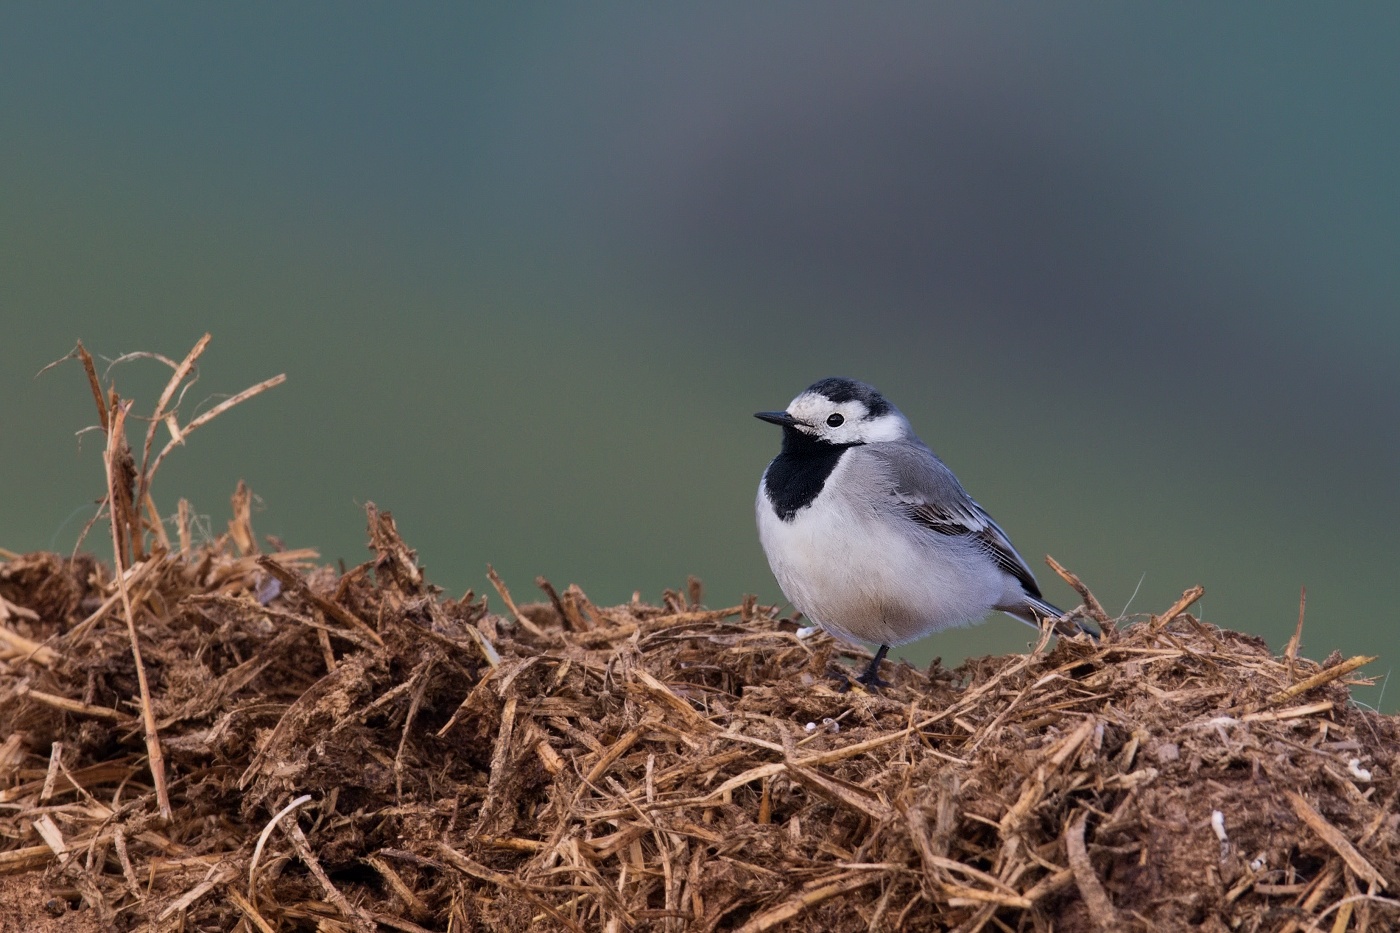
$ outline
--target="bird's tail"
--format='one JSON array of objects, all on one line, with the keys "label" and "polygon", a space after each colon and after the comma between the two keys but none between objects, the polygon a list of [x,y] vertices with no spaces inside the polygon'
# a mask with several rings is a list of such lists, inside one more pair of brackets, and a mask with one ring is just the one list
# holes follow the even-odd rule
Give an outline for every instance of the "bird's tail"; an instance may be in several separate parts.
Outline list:
[{"label": "bird's tail", "polygon": [[1011,609],[1002,609],[1008,614],[1039,630],[1046,620],[1052,621],[1057,634],[1070,636],[1086,634],[1097,641],[1100,632],[1083,620],[1075,619],[1060,621],[1065,616],[1064,612],[1043,599],[1027,594],[1023,604]]}]

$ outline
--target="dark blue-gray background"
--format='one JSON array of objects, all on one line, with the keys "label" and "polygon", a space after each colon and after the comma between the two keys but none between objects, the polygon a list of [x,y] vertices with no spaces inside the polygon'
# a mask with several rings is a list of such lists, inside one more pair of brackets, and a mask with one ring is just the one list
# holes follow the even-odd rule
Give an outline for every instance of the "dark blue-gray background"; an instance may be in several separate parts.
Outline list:
[{"label": "dark blue-gray background", "polygon": [[[0,547],[70,549],[102,486],[97,439],[72,435],[95,418],[77,367],[32,377],[79,338],[105,356],[141,349],[179,356],[207,329],[215,335],[190,402],[203,403],[285,370],[288,384],[221,418],[171,457],[154,492],[167,513],[182,494],[219,530],[240,476],[262,497],[256,528],[353,564],[364,558],[363,501],[391,509],[438,584],[481,590],[488,560],[525,599],[537,573],[613,602],[703,576],[715,606],[749,592],[780,599],[754,538],[751,497],[778,432],[750,418],[830,373],[862,377],[887,391],[1037,566],[1047,551],[1082,574],[1111,610],[1159,611],[1191,583],[1205,585],[1204,616],[1282,644],[1294,626],[1300,584],[1309,586],[1307,652],[1379,653],[1382,676],[1400,653],[1400,502],[1400,172],[1400,15],[1392,5],[815,4],[631,5],[4,5],[0,29]],[[1004,618],[914,646],[913,658],[1020,649],[1029,632]],[[152,363],[116,369],[119,387],[150,402],[163,376]],[[1073,594],[1041,570],[1048,597],[1069,604]]]}]

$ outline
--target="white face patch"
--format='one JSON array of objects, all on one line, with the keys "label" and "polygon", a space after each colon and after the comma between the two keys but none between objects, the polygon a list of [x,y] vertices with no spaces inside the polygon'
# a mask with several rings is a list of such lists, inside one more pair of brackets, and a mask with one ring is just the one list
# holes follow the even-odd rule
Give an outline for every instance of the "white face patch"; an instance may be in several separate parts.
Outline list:
[{"label": "white face patch", "polygon": [[865,403],[857,399],[836,403],[817,392],[804,392],[793,400],[785,411],[798,421],[797,429],[827,442],[840,445],[884,442],[898,440],[909,435],[911,430],[906,419],[895,410],[872,417]]}]

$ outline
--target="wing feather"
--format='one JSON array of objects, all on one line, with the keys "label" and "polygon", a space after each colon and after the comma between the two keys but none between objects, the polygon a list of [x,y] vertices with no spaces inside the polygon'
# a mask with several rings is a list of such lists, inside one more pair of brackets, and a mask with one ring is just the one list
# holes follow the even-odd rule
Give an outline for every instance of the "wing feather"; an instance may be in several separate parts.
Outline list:
[{"label": "wing feather", "polygon": [[913,520],[937,534],[969,538],[986,553],[1001,569],[1018,580],[1026,594],[1038,600],[1043,599],[1032,572],[1002,529],[979,504],[968,495],[950,469],[921,442],[905,442],[897,444],[872,445],[869,450],[890,468],[894,482],[893,496]]}]

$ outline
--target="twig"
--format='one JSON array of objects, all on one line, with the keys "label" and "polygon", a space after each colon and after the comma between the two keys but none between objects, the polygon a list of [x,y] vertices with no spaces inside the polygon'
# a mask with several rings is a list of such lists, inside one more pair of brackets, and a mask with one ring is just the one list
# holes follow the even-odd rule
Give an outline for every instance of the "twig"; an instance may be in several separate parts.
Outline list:
[{"label": "twig", "polygon": [[71,850],[51,815],[44,813],[34,820],[33,826],[56,858],[63,864],[67,864]]},{"label": "twig", "polygon": [[12,732],[0,746],[0,783],[9,783],[10,779],[22,764],[26,754],[24,747],[24,736],[17,732]]},{"label": "twig", "polygon": [[228,523],[229,534],[241,556],[256,555],[259,551],[251,520],[253,495],[246,483],[240,479],[231,498],[231,506],[232,516]]},{"label": "twig", "polygon": [[236,876],[236,870],[231,864],[218,863],[210,867],[204,879],[178,899],[167,906],[158,917],[158,921],[163,921],[177,913],[184,910],[218,886]]},{"label": "twig", "polygon": [[230,887],[225,891],[230,900],[258,930],[261,933],[275,933],[274,929],[261,915],[253,904],[236,890]]},{"label": "twig", "polygon": [[148,490],[140,500],[146,511],[147,519],[147,526],[155,536],[157,549],[164,552],[169,552],[171,548],[171,543],[163,522],[153,499]]},{"label": "twig", "polygon": [[1322,701],[1317,703],[1274,711],[1250,713],[1240,717],[1241,722],[1258,722],[1281,721],[1300,718],[1332,710],[1335,705],[1332,701]]},{"label": "twig", "polygon": [[1154,619],[1151,624],[1151,631],[1155,633],[1160,631],[1203,596],[1204,588],[1198,585],[1187,589],[1178,600],[1162,615]]},{"label": "twig", "polygon": [[1109,631],[1113,630],[1113,623],[1101,604],[1079,577],[1065,568],[1052,557],[1047,555],[1045,559],[1050,568],[1077,592],[1081,598],[1088,613],[1100,626]]},{"label": "twig", "polygon": [[842,882],[829,884],[804,893],[753,917],[739,929],[738,933],[761,933],[796,917],[810,908],[831,898],[884,880],[883,875],[878,873],[866,873]]},{"label": "twig", "polygon": [[1400,909],[1400,900],[1382,897],[1370,894],[1357,894],[1343,898],[1323,911],[1315,917],[1313,921],[1320,921],[1333,912],[1357,903],[1368,903],[1392,908]]},{"label": "twig", "polygon": [[183,497],[178,500],[177,513],[177,524],[181,558],[186,561],[190,560],[192,542],[190,528],[190,503]]},{"label": "twig", "polygon": [[44,782],[39,795],[39,803],[45,803],[52,797],[57,779],[60,773],[63,743],[59,741],[54,741],[51,746],[49,762]]},{"label": "twig", "polygon": [[324,613],[349,628],[355,629],[369,638],[377,645],[381,646],[385,643],[379,633],[347,609],[312,590],[299,574],[270,557],[264,556],[257,559],[258,565],[269,572],[285,585],[292,588],[296,593],[309,601]]},{"label": "twig", "polygon": [[1306,586],[1300,588],[1300,598],[1298,618],[1295,631],[1287,644],[1284,655],[1291,670],[1296,659],[1297,653],[1301,643],[1301,637],[1303,629],[1306,601]]},{"label": "twig", "polygon": [[260,833],[250,860],[248,872],[249,880],[249,899],[254,897],[255,872],[263,849],[270,835],[280,821],[299,807],[313,799],[311,795],[307,794],[296,798],[289,803],[269,820]]},{"label": "twig", "polygon": [[123,873],[123,877],[127,884],[127,888],[138,901],[145,899],[131,862],[126,842],[125,834],[121,826],[114,828],[113,837],[113,842]]},{"label": "twig", "polygon": [[571,626],[573,621],[568,614],[558,593],[550,582],[542,575],[538,575],[535,580],[536,586],[546,594],[556,612],[565,626]]},{"label": "twig", "polygon": [[298,824],[294,820],[286,827],[286,832],[300,858],[320,884],[327,898],[358,933],[374,933],[374,923],[356,907],[350,904],[343,893],[333,884],[311,849],[308,840]]},{"label": "twig", "polygon": [[0,852],[0,876],[28,872],[46,866],[56,858],[53,850],[47,843]]},{"label": "twig", "polygon": [[365,862],[376,870],[393,891],[407,907],[412,916],[421,920],[429,911],[428,906],[416,892],[405,882],[400,874],[381,858],[376,855],[370,855],[365,858]]},{"label": "twig", "polygon": [[156,457],[149,470],[148,483],[153,480],[156,473],[166,457],[174,448],[183,444],[185,439],[195,430],[229,409],[257,395],[286,381],[286,374],[279,374],[238,393],[198,416],[183,426],[179,434],[173,436]]},{"label": "twig", "polygon": [[108,433],[107,457],[103,458],[107,476],[109,507],[114,551],[115,577],[125,614],[133,659],[137,676],[148,759],[161,818],[171,820],[172,811],[165,774],[164,761],[140,647],[133,609],[127,588],[118,514],[114,503],[119,502],[115,464],[124,445],[124,427],[126,408],[114,403],[112,410],[111,428]]},{"label": "twig", "polygon": [[1024,897],[1033,904],[1054,892],[1060,890],[1074,881],[1074,871],[1067,868],[1046,876],[1025,892]]},{"label": "twig", "polygon": [[1094,870],[1088,854],[1085,838],[1087,814],[1082,811],[1070,820],[1065,832],[1065,837],[1068,859],[1075,883],[1093,921],[1102,931],[1114,931],[1122,929],[1121,919]]},{"label": "twig", "polygon": [[96,706],[26,687],[15,692],[17,696],[26,697],[42,704],[76,715],[124,724],[132,721],[132,717],[117,710]]},{"label": "twig", "polygon": [[[154,475],[154,470],[148,471],[151,452],[157,427],[166,417],[166,407],[197,359],[204,351],[211,339],[211,334],[205,333],[190,351],[182,362],[178,365],[161,394],[149,422],[144,443],[141,464],[138,476],[137,502],[144,502]],[[178,436],[178,429],[172,417],[170,424],[173,436]]]},{"label": "twig", "polygon": [[546,638],[545,632],[532,622],[519,610],[502,580],[492,566],[488,565],[487,572],[488,577],[517,623],[523,628],[538,638]]},{"label": "twig", "polygon": [[[119,587],[86,618],[63,635],[60,643],[66,647],[71,648],[84,638],[90,629],[96,625],[112,608],[123,600],[122,589]],[[152,571],[161,561],[157,559],[149,559],[128,569],[125,589],[128,593]],[[140,603],[139,597],[133,606]]]},{"label": "twig", "polygon": [[510,826],[496,827],[500,815],[496,811],[500,809],[502,789],[507,783],[514,769],[509,766],[509,759],[512,749],[518,699],[511,695],[505,701],[490,763],[487,789],[480,808],[475,831],[480,834],[494,834]]},{"label": "twig", "polygon": [[7,620],[11,615],[33,622],[40,621],[40,614],[10,601],[0,594],[0,622]]},{"label": "twig", "polygon": [[446,844],[439,841],[436,849],[445,861],[466,875],[485,881],[505,890],[519,894],[541,908],[562,926],[576,933],[583,933],[582,927],[539,896],[539,894],[561,892],[575,894],[590,893],[602,893],[593,885],[550,886],[531,883],[486,867],[475,862]]},{"label": "twig", "polygon": [[1331,667],[1271,695],[1266,699],[1265,704],[1272,705],[1286,701],[1344,676],[1377,659],[1377,656],[1356,656]]},{"label": "twig", "polygon": [[395,777],[396,798],[401,800],[403,795],[403,759],[413,724],[421,705],[424,694],[437,659],[437,655],[430,655],[410,677],[409,681],[414,684],[409,707],[402,727],[393,765]]},{"label": "twig", "polygon": [[[52,668],[58,659],[58,655],[51,649],[44,644],[33,641],[0,625],[0,642],[10,646],[22,661],[33,661],[46,667]],[[0,597],[0,606],[3,606],[3,597]]]},{"label": "twig", "polygon": [[1098,725],[1098,720],[1093,716],[1087,716],[1075,729],[1046,751],[1047,760],[1026,777],[1019,799],[1003,816],[998,825],[1008,847],[1017,835],[1023,822],[1042,798],[1047,788],[1047,782],[1079,749],[1094,732]]},{"label": "twig", "polygon": [[35,378],[66,361],[77,358],[83,366],[97,408],[101,429],[107,433],[109,426],[109,416],[107,403],[91,356],[79,339],[72,351],[63,357],[48,364],[41,369]]},{"label": "twig", "polygon": [[1349,868],[1359,877],[1381,890],[1386,888],[1385,878],[1355,847],[1337,828],[1330,823],[1301,795],[1288,788],[1284,794],[1301,820],[1305,823],[1344,860]]}]

